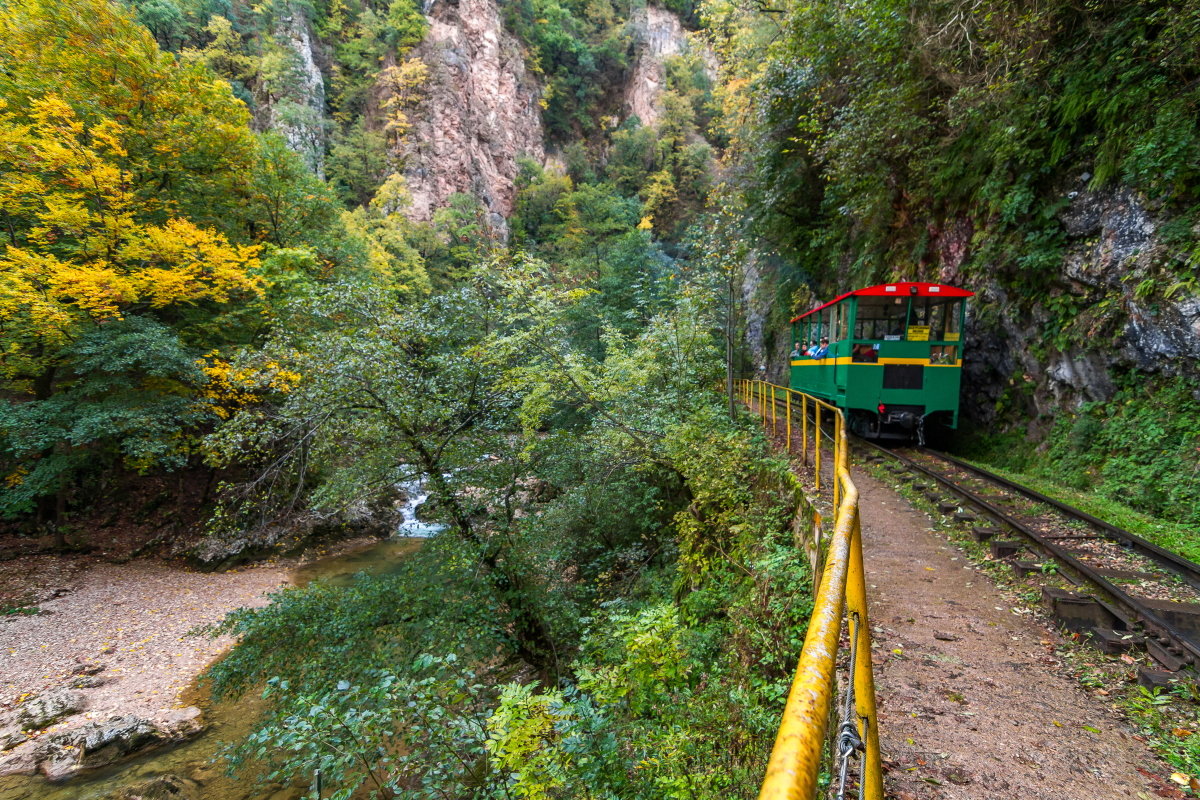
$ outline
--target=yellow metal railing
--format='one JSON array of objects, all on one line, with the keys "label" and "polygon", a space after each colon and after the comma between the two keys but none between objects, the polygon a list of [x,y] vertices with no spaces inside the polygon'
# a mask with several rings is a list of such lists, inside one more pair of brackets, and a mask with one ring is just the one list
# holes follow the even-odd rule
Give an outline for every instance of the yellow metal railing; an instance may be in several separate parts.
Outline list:
[{"label": "yellow metal railing", "polygon": [[[835,523],[821,572],[810,623],[761,790],[759,800],[811,800],[817,796],[833,706],[843,616],[848,629],[850,675],[843,690],[843,707],[837,710],[839,727],[829,748],[834,765],[829,769],[835,788],[846,794],[844,767],[836,766],[846,753],[860,752],[859,789],[867,800],[883,800],[883,790],[858,500],[858,491],[850,476],[844,413],[822,400],[783,387],[756,380],[745,380],[740,383],[741,398],[777,436],[780,432],[779,407],[783,408],[783,425],[787,452],[795,451],[793,415],[798,405],[801,434],[800,449],[802,463],[807,466],[810,452],[813,460],[813,489],[821,495],[823,438],[828,440],[832,462],[830,483]],[[825,433],[822,415],[831,430]]]}]

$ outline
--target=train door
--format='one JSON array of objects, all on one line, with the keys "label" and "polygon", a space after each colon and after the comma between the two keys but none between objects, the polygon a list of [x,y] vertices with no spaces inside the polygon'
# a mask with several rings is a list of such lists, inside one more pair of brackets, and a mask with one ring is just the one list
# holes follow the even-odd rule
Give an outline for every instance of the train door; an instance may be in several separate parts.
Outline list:
[{"label": "train door", "polygon": [[844,407],[847,389],[848,359],[844,358],[848,353],[848,317],[853,300],[837,304],[833,309],[830,337],[831,341],[830,349],[833,356],[833,379],[835,398],[838,405]]}]

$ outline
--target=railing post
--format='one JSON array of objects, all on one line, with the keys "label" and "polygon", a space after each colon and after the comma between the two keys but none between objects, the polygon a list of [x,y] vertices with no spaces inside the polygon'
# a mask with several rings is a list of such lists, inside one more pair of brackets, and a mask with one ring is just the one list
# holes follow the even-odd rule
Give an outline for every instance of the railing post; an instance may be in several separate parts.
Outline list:
[{"label": "railing post", "polygon": [[777,417],[776,387],[772,384],[770,387],[771,400],[770,404],[772,420],[772,430],[773,436],[778,434]]},{"label": "railing post", "polygon": [[854,515],[846,588],[846,609],[848,614],[858,617],[855,632],[857,647],[856,671],[852,678],[854,683],[855,703],[860,735],[865,743],[865,750],[862,756],[860,781],[862,781],[866,800],[880,800],[884,798],[878,728],[878,721],[871,655],[870,634],[862,547],[861,522],[856,507]]},{"label": "railing post", "polygon": [[845,466],[844,454],[841,447],[841,428],[840,424],[842,412],[837,410],[834,414],[833,427],[833,451],[834,455],[833,466],[834,477],[833,482],[833,507],[838,509],[840,496],[839,488],[841,483],[840,472]]},{"label": "railing post", "polygon": [[842,461],[848,472],[850,465],[850,460],[849,445],[847,436],[845,416],[840,417],[841,436],[843,455]]},{"label": "railing post", "polygon": [[818,493],[821,487],[821,405],[819,401],[814,403],[815,409],[814,434],[815,488]]},{"label": "railing post", "polygon": [[789,388],[785,390],[786,406],[786,452],[790,454],[792,447],[792,426],[791,403],[791,398],[792,390]]},{"label": "railing post", "polygon": [[802,443],[802,464],[807,467],[808,461],[808,451],[807,436],[808,432],[807,409],[807,396],[802,394],[802,411],[801,409],[802,425],[801,437]]}]

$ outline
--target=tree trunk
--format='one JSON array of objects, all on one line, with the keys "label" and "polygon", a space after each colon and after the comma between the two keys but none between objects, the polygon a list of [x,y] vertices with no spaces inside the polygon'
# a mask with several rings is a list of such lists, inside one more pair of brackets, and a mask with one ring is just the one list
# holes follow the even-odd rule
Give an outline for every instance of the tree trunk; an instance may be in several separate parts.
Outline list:
[{"label": "tree trunk", "polygon": [[500,557],[500,551],[481,539],[475,531],[469,514],[444,478],[444,470],[436,458],[415,435],[408,433],[409,442],[421,461],[421,466],[440,502],[449,512],[459,536],[466,542],[478,549],[480,565],[485,568],[488,581],[509,611],[510,633],[514,650],[519,657],[543,675],[550,675],[551,670],[557,671],[557,651],[549,628],[530,604],[528,590],[521,576],[506,568]]}]

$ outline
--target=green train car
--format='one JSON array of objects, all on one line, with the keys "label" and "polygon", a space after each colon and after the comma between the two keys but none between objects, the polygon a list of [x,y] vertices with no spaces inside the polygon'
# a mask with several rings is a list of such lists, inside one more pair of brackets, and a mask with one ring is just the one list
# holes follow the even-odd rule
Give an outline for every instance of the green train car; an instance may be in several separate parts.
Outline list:
[{"label": "green train car", "polygon": [[[792,332],[790,387],[825,400],[844,410],[851,430],[862,437],[882,439],[915,439],[923,445],[928,425],[957,428],[962,358],[962,337],[966,300],[975,293],[952,286],[919,282],[898,282],[864,288],[843,295],[791,320]],[[828,339],[827,349],[822,350],[822,339]]]}]

